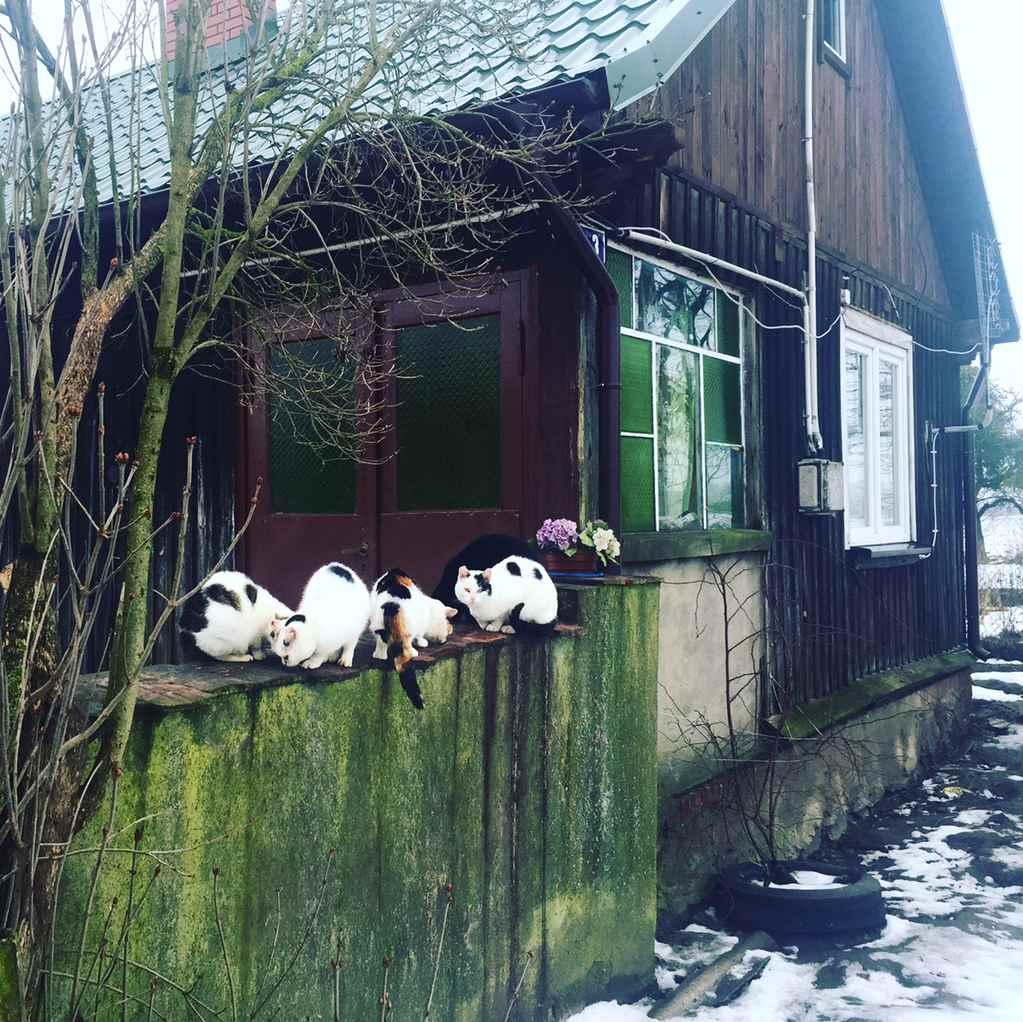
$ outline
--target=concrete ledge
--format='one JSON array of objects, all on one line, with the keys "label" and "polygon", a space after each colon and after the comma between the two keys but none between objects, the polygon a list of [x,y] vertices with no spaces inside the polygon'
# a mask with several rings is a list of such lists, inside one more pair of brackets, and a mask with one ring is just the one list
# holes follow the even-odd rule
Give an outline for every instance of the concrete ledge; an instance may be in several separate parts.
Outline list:
[{"label": "concrete ledge", "polygon": [[966,650],[958,650],[913,662],[896,669],[868,676],[827,697],[806,704],[785,715],[770,717],[768,723],[787,738],[801,740],[821,735],[869,711],[899,699],[944,678],[972,668],[977,660]]},{"label": "concrete ledge", "polygon": [[626,535],[623,539],[623,561],[630,563],[644,563],[767,550],[772,542],[772,533],[756,530],[712,529],[701,530],[646,533]]},{"label": "concrete ledge", "polygon": [[[335,663],[312,670],[284,666],[275,659],[249,663],[230,663],[207,659],[172,665],[152,665],[145,668],[140,677],[139,706],[166,709],[196,705],[225,694],[256,688],[275,687],[300,683],[318,683],[351,681],[370,670],[388,672],[389,663],[372,660],[372,641],[364,637],[356,651],[355,666],[346,669]],[[424,670],[438,662],[460,656],[469,649],[498,646],[515,641],[513,636],[459,627],[446,643],[422,650],[413,663],[417,670]],[[98,712],[103,704],[107,683],[107,673],[87,675],[81,680],[78,691],[79,706],[91,716]],[[578,625],[557,625],[555,636],[578,638],[582,632]]]}]

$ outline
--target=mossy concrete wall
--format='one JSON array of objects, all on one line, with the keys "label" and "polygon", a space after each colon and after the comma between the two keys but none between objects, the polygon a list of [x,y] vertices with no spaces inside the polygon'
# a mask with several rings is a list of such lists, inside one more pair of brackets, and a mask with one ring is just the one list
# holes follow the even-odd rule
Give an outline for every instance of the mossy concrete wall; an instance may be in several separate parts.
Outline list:
[{"label": "mossy concrete wall", "polygon": [[[449,882],[454,889],[430,1018],[484,1022],[502,1019],[519,983],[512,1019],[553,1019],[612,990],[631,991],[648,982],[652,965],[656,904],[656,695],[658,587],[650,582],[578,588],[580,634],[534,643],[516,640],[467,648],[422,674],[427,709],[414,712],[392,673],[369,669],[349,680],[308,683],[289,675],[274,686],[221,689],[215,697],[170,710],[144,712],[132,738],[130,767],[118,783],[109,846],[88,913],[89,880],[111,805],[102,805],[65,864],[57,971],[72,972],[81,920],[89,916],[86,964],[104,944],[109,953],[130,899],[137,916],[128,934],[128,990],[135,1008],[149,1001],[153,969],[231,1018],[231,984],[243,1019],[270,993],[259,1018],[332,1018],[338,989],[341,1019],[379,1018],[385,955],[393,958],[387,980],[395,1018],[422,1018],[431,986]],[[180,993],[160,981],[157,1006],[169,1018],[190,1017]],[[112,991],[101,999],[91,1018],[120,1018]],[[130,853],[141,820],[143,856]],[[215,871],[225,956],[213,898]],[[121,965],[107,982],[120,988]]]}]

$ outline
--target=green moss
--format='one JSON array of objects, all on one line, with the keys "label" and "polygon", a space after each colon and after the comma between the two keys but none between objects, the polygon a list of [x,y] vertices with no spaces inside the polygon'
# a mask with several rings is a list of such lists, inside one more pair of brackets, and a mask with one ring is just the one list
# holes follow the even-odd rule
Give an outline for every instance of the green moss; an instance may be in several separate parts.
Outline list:
[{"label": "green moss", "polygon": [[0,1022],[19,1022],[22,1016],[20,1002],[20,993],[18,976],[16,943],[13,936],[3,934],[0,938]]},{"label": "green moss", "polygon": [[[147,816],[143,844],[146,849],[174,849],[139,907],[140,894],[151,882],[156,858],[139,857],[134,885],[136,918],[128,938],[129,957],[170,977],[228,1015],[228,965],[242,1015],[258,1005],[294,962],[268,1003],[263,1017],[331,1017],[335,959],[341,958],[342,1017],[372,1017],[381,990],[384,954],[393,956],[388,983],[397,1015],[419,1016],[429,995],[449,884],[453,889],[432,1017],[479,1022],[503,1017],[530,951],[533,955],[514,1017],[525,1019],[602,994],[608,985],[646,981],[651,963],[655,904],[657,586],[607,584],[580,592],[582,636],[472,648],[421,673],[427,709],[414,712],[391,671],[367,670],[354,679],[225,692],[188,709],[148,710],[129,747],[128,768],[117,791],[115,847],[130,849],[135,822]],[[59,953],[65,965],[72,961],[95,854],[105,813],[102,809],[81,836],[65,872]],[[116,945],[131,884],[131,852],[117,851],[103,863],[87,944],[96,949],[108,914],[107,942]],[[181,995],[161,986],[158,1008],[174,1018],[188,1014]],[[129,969],[129,993],[148,997],[149,974]],[[96,1004],[97,1019],[117,1018],[115,994]]]},{"label": "green moss", "polygon": [[957,651],[920,660],[894,670],[868,676],[842,689],[831,696],[805,704],[786,714],[771,718],[771,724],[787,737],[798,740],[813,737],[886,703],[903,697],[942,678],[971,669],[976,659],[967,651]]}]

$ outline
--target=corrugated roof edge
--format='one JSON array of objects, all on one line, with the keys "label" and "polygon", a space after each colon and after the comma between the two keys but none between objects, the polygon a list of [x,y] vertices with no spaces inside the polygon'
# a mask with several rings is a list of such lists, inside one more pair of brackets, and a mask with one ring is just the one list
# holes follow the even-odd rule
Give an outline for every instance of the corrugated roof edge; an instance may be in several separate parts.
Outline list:
[{"label": "corrugated roof edge", "polygon": [[649,95],[671,76],[733,5],[736,0],[683,0],[681,6],[666,4],[663,16],[649,27],[647,40],[643,46],[613,59],[605,66],[614,109],[621,109]]}]

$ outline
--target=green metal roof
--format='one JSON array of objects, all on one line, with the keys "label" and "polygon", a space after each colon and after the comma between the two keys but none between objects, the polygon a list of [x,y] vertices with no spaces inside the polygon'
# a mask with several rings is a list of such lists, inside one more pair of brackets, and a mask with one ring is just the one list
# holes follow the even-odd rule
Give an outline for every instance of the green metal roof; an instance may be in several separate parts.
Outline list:
[{"label": "green metal roof", "polygon": [[[527,41],[514,48],[495,38],[490,46],[470,29],[448,24],[433,26],[434,37],[421,49],[431,56],[427,62],[411,56],[365,96],[362,109],[387,118],[404,109],[408,113],[445,112],[531,90],[587,72],[604,71],[613,108],[621,108],[652,91],[677,68],[735,0],[540,0],[531,19]],[[168,139],[157,79],[160,68],[153,66],[110,79],[114,153],[121,195],[156,193],[167,186],[169,174]],[[262,117],[249,139],[250,160],[270,159],[293,143],[295,126],[314,124],[326,108],[325,100],[313,97],[308,89],[298,98],[292,96]],[[308,82],[323,82],[322,96],[339,89],[361,69],[364,41],[351,28],[338,30],[305,76]],[[93,86],[84,99],[83,117],[97,146],[94,155],[100,201],[105,204],[113,199],[107,136],[100,92]],[[223,66],[212,72],[200,103],[198,130],[200,135],[223,101]],[[523,14],[529,16],[533,9],[524,2]],[[63,117],[54,105],[51,116]]]}]

